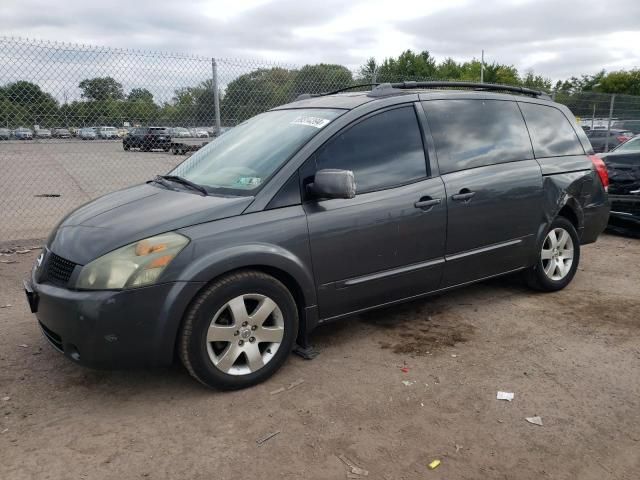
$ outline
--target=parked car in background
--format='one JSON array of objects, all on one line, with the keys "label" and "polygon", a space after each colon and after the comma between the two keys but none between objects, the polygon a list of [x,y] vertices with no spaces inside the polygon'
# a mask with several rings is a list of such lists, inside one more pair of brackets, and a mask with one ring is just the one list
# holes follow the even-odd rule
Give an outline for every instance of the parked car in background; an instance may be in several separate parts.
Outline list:
[{"label": "parked car in background", "polygon": [[213,136],[219,136],[227,132],[233,128],[234,127],[221,127],[219,131]]},{"label": "parked car in background", "polygon": [[129,129],[125,127],[121,127],[117,129],[118,136],[119,138],[123,138],[125,136],[129,133]]},{"label": "parked car in background", "polygon": [[7,128],[0,128],[0,140],[10,140],[11,138],[11,130],[10,130]]},{"label": "parked car in background", "polygon": [[23,127],[18,127],[14,132],[14,136],[16,139],[23,140],[28,140],[33,139],[33,132],[31,129]]},{"label": "parked car in background", "polygon": [[585,132],[595,152],[599,153],[604,152],[607,145],[609,151],[632,138],[634,134],[630,131],[626,130],[611,129],[608,133],[606,129],[596,129]]},{"label": "parked car in background", "polygon": [[631,153],[640,152],[640,135],[637,135],[629,140],[619,145],[614,149],[606,154],[600,155],[603,158],[610,155],[614,153],[618,154],[621,153]]},{"label": "parked car in background", "polygon": [[129,150],[132,148],[137,148],[143,151],[149,151],[155,149],[161,149],[168,152],[171,147],[171,134],[170,129],[163,127],[136,127],[127,136],[123,138],[123,150]]},{"label": "parked car in background", "polygon": [[83,140],[95,140],[97,137],[97,133],[95,128],[93,127],[86,127],[88,128],[84,128],[80,129],[79,133],[79,137]]},{"label": "parked car in background", "polygon": [[110,126],[102,126],[97,128],[97,134],[98,138],[103,139],[119,139],[118,131],[119,130],[114,127]]},{"label": "parked car in background", "polygon": [[58,138],[71,138],[72,134],[71,133],[68,129],[64,128],[55,128],[52,133],[53,137]]},{"label": "parked car in background", "polygon": [[172,137],[179,138],[188,138],[192,136],[190,131],[186,128],[182,127],[175,127],[171,129],[171,133]]},{"label": "parked car in background", "polygon": [[615,121],[612,125],[612,128],[623,130],[627,130],[633,132],[634,135],[640,134],[640,120],[623,120],[619,121]]},{"label": "parked car in background", "polygon": [[34,136],[38,138],[52,138],[52,134],[51,130],[47,129],[36,129],[34,132]]},{"label": "parked car in background", "polygon": [[640,134],[610,152],[600,155],[606,165],[610,181],[609,196],[611,203],[611,210],[609,222],[609,228],[627,234],[640,235]]},{"label": "parked car in background", "polygon": [[208,131],[204,128],[197,127],[199,128],[194,128],[190,129],[191,135],[196,138],[207,138],[210,136],[209,135]]},{"label": "parked car in background", "polygon": [[[549,292],[566,288],[578,270],[582,245],[595,242],[608,221],[607,170],[569,110],[540,92],[506,85],[472,84],[465,90],[432,90],[446,82],[407,82],[346,94],[310,96],[253,117],[197,151],[168,174],[95,200],[67,215],[52,232],[24,287],[45,338],[71,361],[95,367],[168,365],[178,356],[194,379],[214,388],[239,389],[266,380],[282,366],[297,342],[300,355],[313,356],[307,337],[317,325],[459,287],[504,274],[521,272],[531,288]],[[127,137],[144,146],[150,129],[146,128]]]}]

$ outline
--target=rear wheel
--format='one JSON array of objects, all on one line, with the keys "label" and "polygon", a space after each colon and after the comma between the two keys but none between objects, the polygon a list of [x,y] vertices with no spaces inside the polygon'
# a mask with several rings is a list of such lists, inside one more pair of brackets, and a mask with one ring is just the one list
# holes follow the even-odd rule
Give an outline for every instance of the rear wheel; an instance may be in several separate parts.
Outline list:
[{"label": "rear wheel", "polygon": [[558,217],[552,223],[539,250],[537,263],[525,272],[525,278],[529,286],[538,290],[551,292],[563,289],[570,283],[576,272],[580,257],[580,240],[573,224],[564,217]]},{"label": "rear wheel", "polygon": [[198,296],[186,315],[179,341],[179,351],[182,362],[192,376],[207,386],[227,390],[245,388],[266,380],[281,367],[293,347],[298,327],[297,307],[291,294],[285,286],[275,278],[258,271],[244,271],[229,275],[217,280]]},{"label": "rear wheel", "polygon": [[127,144],[123,144],[123,148],[125,151],[129,151],[130,150],[130,146]]}]

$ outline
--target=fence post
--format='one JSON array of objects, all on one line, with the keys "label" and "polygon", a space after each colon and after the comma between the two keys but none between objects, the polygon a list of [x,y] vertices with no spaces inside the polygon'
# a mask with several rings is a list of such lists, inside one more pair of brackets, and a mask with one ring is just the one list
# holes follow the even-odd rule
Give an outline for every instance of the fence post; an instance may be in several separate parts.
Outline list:
[{"label": "fence post", "polygon": [[220,135],[221,127],[220,109],[219,92],[218,76],[217,67],[217,63],[215,59],[216,58],[212,58],[212,84],[214,99],[214,106],[215,122],[216,136]]},{"label": "fence post", "polygon": [[609,140],[611,125],[611,121],[613,114],[614,108],[615,94],[611,95],[610,107],[607,126],[607,135],[605,141],[605,143],[604,152],[608,152],[609,148]]}]

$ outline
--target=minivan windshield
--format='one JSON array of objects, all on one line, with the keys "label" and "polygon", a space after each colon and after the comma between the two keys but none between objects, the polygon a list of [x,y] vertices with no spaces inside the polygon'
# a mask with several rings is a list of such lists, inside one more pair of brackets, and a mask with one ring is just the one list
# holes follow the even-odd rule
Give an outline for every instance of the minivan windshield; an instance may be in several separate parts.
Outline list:
[{"label": "minivan windshield", "polygon": [[237,195],[251,195],[300,148],[329,123],[342,114],[344,109],[307,109],[276,110],[263,113],[242,123],[211,142],[173,170],[170,174],[182,177],[205,187],[213,193],[225,193]]}]

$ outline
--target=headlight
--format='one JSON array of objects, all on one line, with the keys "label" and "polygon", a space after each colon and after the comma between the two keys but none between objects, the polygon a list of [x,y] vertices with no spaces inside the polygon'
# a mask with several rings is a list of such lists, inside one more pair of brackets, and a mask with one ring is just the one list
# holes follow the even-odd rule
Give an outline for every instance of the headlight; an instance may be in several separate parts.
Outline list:
[{"label": "headlight", "polygon": [[173,259],[189,242],[188,238],[176,233],[167,233],[142,240],[125,246],[111,252],[95,260],[83,267],[76,283],[76,288],[93,290],[106,289],[118,289],[148,285],[156,282],[161,273]]}]

